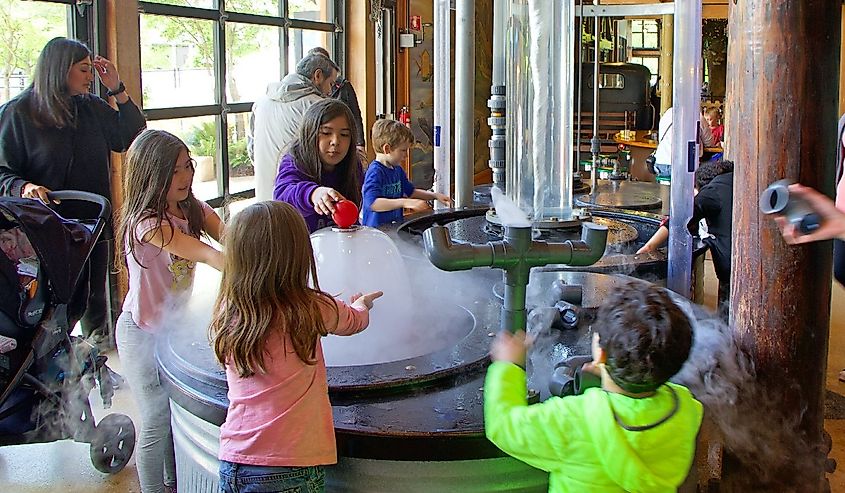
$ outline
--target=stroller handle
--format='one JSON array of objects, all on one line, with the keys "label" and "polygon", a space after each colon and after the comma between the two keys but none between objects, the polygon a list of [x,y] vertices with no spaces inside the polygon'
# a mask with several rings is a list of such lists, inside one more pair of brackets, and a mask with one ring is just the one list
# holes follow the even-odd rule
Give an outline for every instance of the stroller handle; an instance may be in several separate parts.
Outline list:
[{"label": "stroller handle", "polygon": [[64,190],[60,191],[52,191],[48,193],[48,198],[52,200],[77,200],[96,204],[101,208],[97,219],[101,221],[109,218],[111,211],[110,202],[104,197],[98,194],[88,192],[73,190]]}]

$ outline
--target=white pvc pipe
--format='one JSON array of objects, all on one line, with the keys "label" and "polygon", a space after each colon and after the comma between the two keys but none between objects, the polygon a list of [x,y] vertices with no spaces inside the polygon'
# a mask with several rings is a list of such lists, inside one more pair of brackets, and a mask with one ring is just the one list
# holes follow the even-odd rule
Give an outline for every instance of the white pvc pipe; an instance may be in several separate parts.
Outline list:
[{"label": "white pvc pipe", "polygon": [[[451,197],[451,124],[450,120],[451,114],[451,58],[450,54],[451,42],[451,16],[449,0],[436,0],[434,12],[434,158],[434,191]],[[445,208],[439,202],[435,201],[435,208]]]},{"label": "white pvc pipe", "polygon": [[455,111],[455,208],[468,207],[472,205],[472,195],[474,168],[474,117],[475,45],[475,0],[456,0],[456,44]]},{"label": "white pvc pipe", "polygon": [[675,3],[674,46],[673,127],[669,250],[667,287],[687,298],[691,295],[692,239],[686,226],[692,216],[693,204],[694,173],[698,162],[698,127],[700,118],[702,9],[702,0],[687,0]]}]

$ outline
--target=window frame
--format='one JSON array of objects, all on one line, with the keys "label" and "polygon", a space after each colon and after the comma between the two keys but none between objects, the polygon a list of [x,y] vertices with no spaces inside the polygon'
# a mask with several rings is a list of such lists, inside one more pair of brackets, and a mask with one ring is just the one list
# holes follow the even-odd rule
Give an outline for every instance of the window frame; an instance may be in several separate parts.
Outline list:
[{"label": "window frame", "polygon": [[138,2],[139,14],[186,18],[212,21],[214,50],[213,72],[215,89],[214,104],[143,109],[146,119],[151,121],[206,116],[214,116],[216,141],[215,162],[219,164],[216,169],[217,196],[207,201],[214,208],[223,207],[232,200],[254,198],[255,188],[230,194],[228,114],[250,113],[254,101],[227,102],[226,97],[226,25],[230,22],[282,28],[279,41],[280,57],[279,61],[282,74],[288,73],[288,52],[290,45],[289,29],[331,33],[329,50],[342,70],[346,70],[345,49],[345,0],[326,0],[333,9],[334,22],[327,22],[299,19],[288,15],[288,0],[278,0],[279,15],[275,16],[231,11],[226,10],[226,0],[214,0],[215,9],[193,7],[143,1]]}]

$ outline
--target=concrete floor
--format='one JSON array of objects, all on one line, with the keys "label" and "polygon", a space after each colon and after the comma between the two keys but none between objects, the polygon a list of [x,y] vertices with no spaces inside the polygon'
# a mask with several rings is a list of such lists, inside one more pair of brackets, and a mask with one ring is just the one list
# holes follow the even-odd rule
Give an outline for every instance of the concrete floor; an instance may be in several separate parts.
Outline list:
[{"label": "concrete floor", "polygon": [[[91,466],[88,445],[66,441],[45,444],[23,445],[0,448],[0,492],[21,493],[61,492],[66,493],[135,493],[140,492],[133,458],[121,473],[110,476],[98,472]],[[838,372],[845,367],[845,289],[834,284],[832,299],[830,345],[828,360],[827,382],[829,390],[845,395],[845,383],[838,382]],[[834,445],[831,455],[840,465],[840,469],[829,476],[833,493],[845,493],[845,419],[825,421],[825,427],[832,436]],[[137,422],[135,407],[128,390],[123,388],[116,392],[112,409],[103,411],[96,392],[92,393],[92,404],[97,421],[111,411],[130,415]],[[705,281],[705,305],[715,306],[716,283],[711,264],[708,260]],[[119,372],[120,364],[117,353],[109,354],[111,366]]]}]

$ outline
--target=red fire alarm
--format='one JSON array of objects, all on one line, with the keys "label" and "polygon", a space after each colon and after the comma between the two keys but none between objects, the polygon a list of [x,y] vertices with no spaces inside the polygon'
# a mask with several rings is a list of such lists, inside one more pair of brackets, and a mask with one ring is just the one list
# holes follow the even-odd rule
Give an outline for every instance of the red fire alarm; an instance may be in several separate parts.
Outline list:
[{"label": "red fire alarm", "polygon": [[422,28],[421,16],[417,15],[414,15],[410,17],[410,29],[414,31],[420,31]]}]

